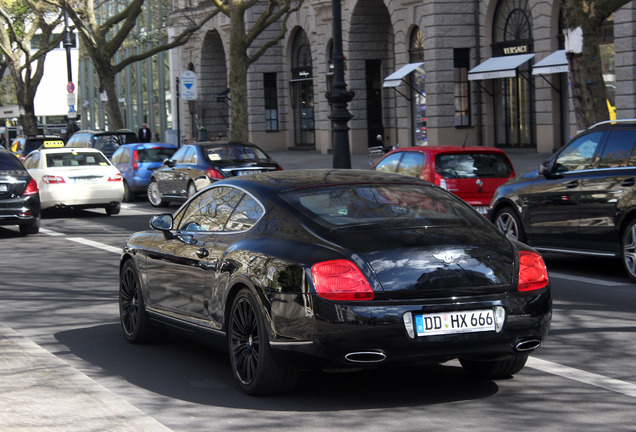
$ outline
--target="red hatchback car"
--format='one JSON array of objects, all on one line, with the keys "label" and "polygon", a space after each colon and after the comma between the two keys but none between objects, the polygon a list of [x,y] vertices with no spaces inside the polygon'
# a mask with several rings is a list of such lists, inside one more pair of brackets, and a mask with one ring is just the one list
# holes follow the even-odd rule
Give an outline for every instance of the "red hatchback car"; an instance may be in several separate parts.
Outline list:
[{"label": "red hatchback car", "polygon": [[481,214],[486,215],[488,207],[496,189],[509,180],[515,177],[514,167],[505,153],[501,150],[493,147],[459,146],[419,146],[400,148],[390,151],[375,164],[371,169],[383,172],[390,172],[414,176],[435,184],[453,193],[476,208]]}]

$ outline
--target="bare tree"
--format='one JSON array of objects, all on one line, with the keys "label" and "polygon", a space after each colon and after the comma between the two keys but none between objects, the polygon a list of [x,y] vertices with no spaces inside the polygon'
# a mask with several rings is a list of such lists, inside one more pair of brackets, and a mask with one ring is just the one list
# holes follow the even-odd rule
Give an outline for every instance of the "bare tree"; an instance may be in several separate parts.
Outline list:
[{"label": "bare tree", "polygon": [[[215,10],[205,14],[196,22],[185,17],[187,21],[183,31],[170,40],[165,33],[165,28],[155,24],[163,38],[154,38],[153,43],[141,44],[142,50],[136,54],[122,59],[116,62],[116,53],[134,36],[133,31],[139,23],[139,17],[143,10],[145,0],[132,0],[128,2],[110,2],[96,5],[95,0],[46,0],[47,2],[60,8],[66,8],[69,17],[72,21],[80,37],[82,47],[93,62],[99,81],[101,90],[106,92],[107,98],[105,110],[108,119],[110,129],[120,129],[124,127],[123,117],[120,110],[115,84],[117,74],[131,64],[143,60],[163,51],[185,44],[193,34],[219,12]],[[115,8],[113,13],[105,8]],[[157,16],[158,20],[165,17]],[[145,23],[150,27],[152,23]]]},{"label": "bare tree", "polygon": [[[245,141],[249,140],[248,115],[247,80],[247,73],[249,66],[259,59],[267,50],[283,39],[287,31],[287,22],[291,14],[300,9],[304,0],[270,0],[266,1],[248,0],[236,0],[230,1],[212,0],[218,11],[230,18],[229,82],[231,103],[231,121],[230,138],[235,141]],[[248,50],[259,36],[277,22],[280,27],[280,31],[277,35],[260,46],[253,54],[249,55]],[[246,21],[246,13],[251,8],[263,9],[253,24],[248,28]]]},{"label": "bare tree", "polygon": [[[62,15],[60,11],[40,1],[22,0],[14,2],[1,2],[0,7],[0,50],[3,56],[3,63],[9,71],[15,88],[18,103],[24,110],[24,114],[20,115],[20,124],[26,134],[37,134],[37,120],[35,116],[34,101],[37,88],[42,78],[44,70],[44,63],[47,53],[60,44],[64,36],[63,32],[54,35],[55,30],[62,21]],[[39,46],[34,50],[35,45]]]},{"label": "bare tree", "polygon": [[616,11],[632,0],[561,0],[561,4],[565,25],[567,53],[574,106],[578,129],[584,129],[598,122],[610,119],[607,106],[607,94],[602,71],[602,63],[599,45],[602,24]]}]

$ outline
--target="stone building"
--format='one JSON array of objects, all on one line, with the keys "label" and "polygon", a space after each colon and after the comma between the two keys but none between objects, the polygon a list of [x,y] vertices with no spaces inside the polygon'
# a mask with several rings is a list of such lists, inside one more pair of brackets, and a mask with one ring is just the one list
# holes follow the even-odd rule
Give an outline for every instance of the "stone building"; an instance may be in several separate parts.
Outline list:
[{"label": "stone building", "polygon": [[[365,153],[369,146],[377,145],[376,135],[381,135],[387,144],[412,145],[462,144],[531,149],[540,152],[551,152],[564,144],[576,131],[570,99],[558,0],[342,0],[343,46],[347,87],[356,93],[348,107],[353,117],[349,124],[352,153]],[[290,18],[285,38],[250,67],[248,79],[250,140],[269,150],[314,149],[327,154],[331,149],[330,104],[326,97],[332,82],[332,2],[328,0],[305,0],[302,9]],[[198,81],[198,100],[181,102],[182,137],[186,140],[197,139],[203,129],[210,138],[226,136],[229,129],[228,71],[229,19],[220,15],[211,21],[186,45],[171,52],[172,95],[176,78],[187,70],[195,71]],[[636,2],[632,2],[615,13],[606,25],[602,50],[606,86],[617,96],[608,102],[614,107],[618,118],[636,118],[636,20]],[[272,29],[259,40],[261,44],[278,30]]]}]

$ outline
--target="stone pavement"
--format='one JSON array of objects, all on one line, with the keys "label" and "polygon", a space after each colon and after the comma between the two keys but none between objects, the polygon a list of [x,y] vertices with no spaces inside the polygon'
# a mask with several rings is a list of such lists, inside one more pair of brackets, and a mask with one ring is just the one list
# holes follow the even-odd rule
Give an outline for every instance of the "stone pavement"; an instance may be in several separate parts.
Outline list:
[{"label": "stone pavement", "polygon": [[[123,398],[110,391],[51,353],[0,322],[0,429],[5,432],[170,432],[168,428],[132,405]],[[316,168],[332,168],[333,156],[303,151],[269,152],[285,169]],[[550,155],[516,151],[509,154],[518,174],[534,169]],[[368,155],[351,155],[352,169],[369,169]]]}]

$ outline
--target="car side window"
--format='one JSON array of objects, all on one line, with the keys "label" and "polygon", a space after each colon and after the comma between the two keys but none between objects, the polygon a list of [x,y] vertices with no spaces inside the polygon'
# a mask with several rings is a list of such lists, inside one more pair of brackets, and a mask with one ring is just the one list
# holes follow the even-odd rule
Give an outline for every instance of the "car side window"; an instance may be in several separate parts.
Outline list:
[{"label": "car side window", "polygon": [[184,163],[196,164],[196,151],[194,147],[189,147],[184,157]]},{"label": "car side window", "polygon": [[595,132],[583,136],[571,142],[558,156],[555,163],[555,168],[558,173],[577,171],[592,168],[595,156],[598,152],[601,140],[603,136],[603,132]]},{"label": "car side window", "polygon": [[422,171],[424,164],[425,155],[423,153],[415,152],[405,152],[403,157],[398,168],[397,173],[414,177],[419,177]]},{"label": "car side window", "polygon": [[225,226],[225,231],[244,231],[250,229],[261,218],[264,213],[262,206],[254,198],[247,194],[244,194],[242,198],[232,213]]},{"label": "car side window", "polygon": [[610,131],[607,142],[600,157],[599,168],[611,168],[627,166],[633,152],[634,144],[636,140],[636,131],[622,130],[615,131]]},{"label": "car side window", "polygon": [[400,160],[404,152],[399,152],[388,156],[378,163],[378,164],[375,168],[376,171],[385,172],[390,172],[395,173],[398,168]]},{"label": "car side window", "polygon": [[184,159],[186,152],[187,151],[189,147],[183,147],[177,151],[172,157],[171,160],[173,160],[178,163],[182,162]]},{"label": "car side window", "polygon": [[225,226],[233,211],[245,193],[235,188],[222,186],[213,188],[201,194],[191,201],[188,206],[179,222],[178,229],[186,231],[205,231],[216,232],[223,231]]}]

